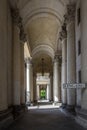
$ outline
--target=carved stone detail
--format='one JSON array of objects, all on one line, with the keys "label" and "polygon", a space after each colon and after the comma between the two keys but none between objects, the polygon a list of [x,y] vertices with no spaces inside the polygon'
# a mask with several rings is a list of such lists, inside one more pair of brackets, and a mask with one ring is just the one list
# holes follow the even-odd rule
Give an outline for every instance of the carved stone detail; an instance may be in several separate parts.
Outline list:
[{"label": "carved stone detail", "polygon": [[26,64],[32,64],[32,59],[30,58],[26,58],[25,61]]},{"label": "carved stone detail", "polygon": [[54,61],[55,62],[59,62],[60,63],[61,56],[57,53],[59,52],[55,52]]},{"label": "carved stone detail", "polygon": [[75,11],[76,7],[75,4],[70,4],[68,5],[67,6],[67,13],[68,14],[64,15],[64,19],[65,23],[70,23],[70,22],[75,20]]},{"label": "carved stone detail", "polygon": [[26,42],[26,34],[25,34],[23,26],[21,24],[20,31],[20,39],[22,42]]},{"label": "carved stone detail", "polygon": [[22,18],[20,16],[19,9],[12,9],[11,12],[13,21],[19,28],[20,32],[19,36],[20,34],[20,41],[25,42],[26,40],[26,34],[25,34],[22,22]]},{"label": "carved stone detail", "polygon": [[20,16],[19,10],[17,9],[11,9],[11,13],[13,22],[19,27],[21,26],[22,22],[22,18]]},{"label": "carved stone detail", "polygon": [[61,31],[59,35],[60,35],[60,40],[62,40],[66,38],[67,38],[67,32],[66,27],[66,23],[64,23],[62,27]]}]

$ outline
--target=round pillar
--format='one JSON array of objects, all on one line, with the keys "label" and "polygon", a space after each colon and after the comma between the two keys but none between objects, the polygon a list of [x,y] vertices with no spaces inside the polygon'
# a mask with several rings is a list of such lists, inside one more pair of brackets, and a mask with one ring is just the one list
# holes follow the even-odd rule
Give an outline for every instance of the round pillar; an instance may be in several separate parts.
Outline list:
[{"label": "round pillar", "polygon": [[58,92],[60,92],[59,88],[60,90],[59,86],[60,88],[59,84],[60,80],[59,82],[59,59],[58,55],[56,55],[54,60],[53,73],[53,96],[54,102],[59,102],[60,97],[60,93]]},{"label": "round pillar", "polygon": [[33,102],[33,75],[32,68],[32,64],[30,59],[27,59],[26,62],[26,101],[27,103],[32,102]]},{"label": "round pillar", "polygon": [[39,85],[37,85],[37,102],[40,98],[40,94],[39,89]]},{"label": "round pillar", "polygon": [[51,96],[50,100],[53,101],[53,75],[50,75],[50,84],[51,92]]},{"label": "round pillar", "polygon": [[51,100],[51,85],[49,84],[47,84],[47,100],[51,101],[49,100]]},{"label": "round pillar", "polygon": [[24,67],[24,45],[25,44],[21,43],[21,104],[25,104],[25,87],[24,78],[25,80],[24,73],[25,73],[24,70],[25,72]]},{"label": "round pillar", "polygon": [[30,101],[30,81],[29,78],[30,80],[30,75],[29,64],[29,60],[27,58],[26,65],[26,103],[29,103]]},{"label": "round pillar", "polygon": [[36,87],[36,75],[34,75],[33,78],[33,88],[34,98],[34,102],[36,102],[37,101],[36,90],[37,92]]}]

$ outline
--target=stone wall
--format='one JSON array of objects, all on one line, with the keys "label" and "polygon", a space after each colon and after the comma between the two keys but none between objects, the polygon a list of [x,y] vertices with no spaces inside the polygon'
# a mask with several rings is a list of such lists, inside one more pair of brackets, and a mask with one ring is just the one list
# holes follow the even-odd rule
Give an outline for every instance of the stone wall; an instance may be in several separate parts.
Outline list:
[{"label": "stone wall", "polygon": [[[11,13],[9,5],[7,0],[0,0],[0,128],[7,127],[12,121],[13,119],[11,111],[12,112],[13,111],[9,108],[12,104],[12,26]],[[5,126],[4,124],[5,122]]]},{"label": "stone wall", "polygon": [[[76,6],[76,10],[75,23],[75,33],[76,39],[75,37],[76,47],[76,82],[79,83],[79,72],[81,69],[81,54],[78,54],[79,52],[78,53],[79,49],[79,45],[78,45],[80,41],[81,44],[81,26],[80,28],[81,24],[80,22],[78,25],[78,10],[80,7],[80,0],[78,0]],[[81,89],[77,89],[76,94],[76,104],[77,106],[81,106]]]},{"label": "stone wall", "polygon": [[11,59],[12,53],[11,55],[12,47],[12,38],[11,33],[12,35],[11,30],[11,19],[9,6],[7,2],[7,0],[0,0],[0,50],[1,48],[0,53],[0,111],[6,110],[8,108],[8,104],[11,104],[10,98],[6,95],[8,95],[7,92],[7,88],[9,91],[9,95],[11,94],[10,91],[11,86],[12,88],[11,81],[12,81],[11,78],[11,63],[12,57]]}]

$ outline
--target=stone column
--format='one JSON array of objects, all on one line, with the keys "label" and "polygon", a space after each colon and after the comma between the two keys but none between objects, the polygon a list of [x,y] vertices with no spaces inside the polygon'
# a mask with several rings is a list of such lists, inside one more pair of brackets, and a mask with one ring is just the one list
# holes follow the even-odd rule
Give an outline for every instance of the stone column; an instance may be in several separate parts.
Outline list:
[{"label": "stone column", "polygon": [[50,100],[53,101],[53,75],[54,74],[50,75],[50,84],[51,92],[51,96]]},{"label": "stone column", "polygon": [[52,101],[52,86],[51,81],[52,83],[51,79],[52,80],[50,76],[50,80],[49,83],[50,81],[49,86],[49,94],[50,92],[49,97],[49,101]]},{"label": "stone column", "polygon": [[33,85],[33,67],[31,62],[30,67],[30,89],[31,101],[33,104],[34,100],[34,94],[33,91],[34,93],[33,88],[34,90]]},{"label": "stone column", "polygon": [[62,44],[62,77],[61,75],[62,80],[61,78],[62,84],[62,105],[66,105],[67,103],[67,89],[64,89],[63,86],[64,83],[67,83],[67,37],[66,24],[64,23],[62,27],[62,32],[60,33],[60,37]]},{"label": "stone column", "polygon": [[24,47],[20,44],[24,43],[25,39],[24,29],[22,23],[22,18],[20,17],[20,13],[18,9],[12,9],[11,12],[12,12],[13,28],[13,97],[14,95],[13,100],[14,110],[15,116],[21,109],[20,105],[25,103],[25,97],[24,92],[25,94],[24,90],[25,92],[24,87],[24,49],[23,51]]},{"label": "stone column", "polygon": [[25,44],[21,43],[21,104],[23,104],[24,106],[25,102],[25,90],[24,77],[24,45]]},{"label": "stone column", "polygon": [[26,101],[27,103],[32,102],[33,102],[33,75],[32,68],[32,64],[30,59],[27,59],[26,62]]},{"label": "stone column", "polygon": [[58,90],[59,96],[59,102],[61,102],[61,60],[62,60],[60,55],[59,62],[59,71],[58,76],[59,74],[58,78],[59,76],[59,92]]},{"label": "stone column", "polygon": [[30,77],[30,73],[29,70],[30,72],[29,67],[29,60],[27,58],[26,63],[26,103],[30,103],[30,87],[29,83],[30,85],[30,79],[29,81]]},{"label": "stone column", "polygon": [[33,79],[33,91],[34,97],[33,95],[34,99],[34,102],[36,102],[37,98],[36,93],[37,89],[36,91],[36,74],[34,74]]},{"label": "stone column", "polygon": [[47,100],[49,100],[50,102],[51,98],[51,88],[50,84],[47,84]]},{"label": "stone column", "polygon": [[7,125],[10,125],[13,121],[12,109],[9,108],[12,106],[13,97],[12,99],[12,86],[13,88],[12,81],[12,44],[13,46],[12,39],[12,32],[11,15],[9,5],[7,0],[0,0],[0,130],[4,129],[5,128],[9,126]]},{"label": "stone column", "polygon": [[[7,28],[7,1],[5,0],[4,1],[2,0],[0,2],[0,111],[4,111],[4,110],[8,109],[7,94],[7,33],[8,35]],[[1,112],[0,115],[1,117]]]},{"label": "stone column", "polygon": [[60,92],[59,88],[60,90],[59,86],[60,88],[59,84],[60,80],[59,82],[59,59],[58,55],[55,55],[54,61],[53,72],[53,96],[54,102],[59,102],[60,96],[59,90]]},{"label": "stone column", "polygon": [[39,89],[39,85],[37,85],[37,102],[40,98],[40,94]]},{"label": "stone column", "polygon": [[14,95],[13,100],[14,109],[15,113],[14,111],[15,115],[17,111],[18,114],[18,111],[22,110],[20,109],[19,109],[21,104],[24,104],[25,103],[24,99],[25,101],[24,97],[25,99],[24,92],[24,52],[22,44],[21,46],[22,42],[25,42],[22,40],[25,40],[25,36],[23,27],[22,22],[22,17],[21,19],[19,11],[18,9],[14,10],[13,8],[12,12],[13,28],[13,97]]},{"label": "stone column", "polygon": [[15,106],[19,106],[20,104],[20,97],[21,83],[21,75],[20,77],[21,71],[21,62],[20,57],[21,59],[20,53],[21,55],[20,50],[20,41],[19,32],[20,34],[19,28],[15,22],[14,21],[13,28],[13,35],[14,33],[13,42],[14,40],[13,47],[13,97],[14,95],[13,100],[13,105]]},{"label": "stone column", "polygon": [[[75,55],[76,57],[75,48],[75,5],[73,4],[71,4],[67,6],[67,83],[75,83],[76,81],[76,60]],[[76,94],[75,89],[67,89],[67,105],[70,106],[71,109],[74,105],[75,107],[76,98]]]},{"label": "stone column", "polygon": [[24,107],[25,101],[25,68],[24,55],[24,45],[26,41],[26,35],[25,35],[23,26],[21,23],[20,30],[20,51],[21,55],[20,53],[21,57],[20,56],[21,64],[21,80],[20,78],[21,82],[21,103]]}]

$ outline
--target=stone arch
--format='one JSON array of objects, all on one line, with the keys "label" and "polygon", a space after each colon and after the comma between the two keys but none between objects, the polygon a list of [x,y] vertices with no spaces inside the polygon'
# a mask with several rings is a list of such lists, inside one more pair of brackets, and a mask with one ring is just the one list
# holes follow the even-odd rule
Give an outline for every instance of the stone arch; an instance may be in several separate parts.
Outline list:
[{"label": "stone arch", "polygon": [[44,9],[40,9],[34,10],[31,14],[30,12],[30,16],[29,14],[26,21],[23,21],[25,27],[27,27],[29,24],[30,22],[31,24],[32,20],[36,20],[35,19],[44,17],[53,18],[57,21],[58,25],[60,25],[61,21],[61,16],[58,16],[60,15],[56,12],[54,12],[56,11],[48,8],[42,8]]},{"label": "stone arch", "polygon": [[49,47],[51,46],[45,45],[39,45],[39,46],[33,49],[32,54],[32,58],[36,56],[42,54],[40,53],[44,53],[50,56],[52,59],[53,61],[54,56],[54,52],[53,48]]}]

